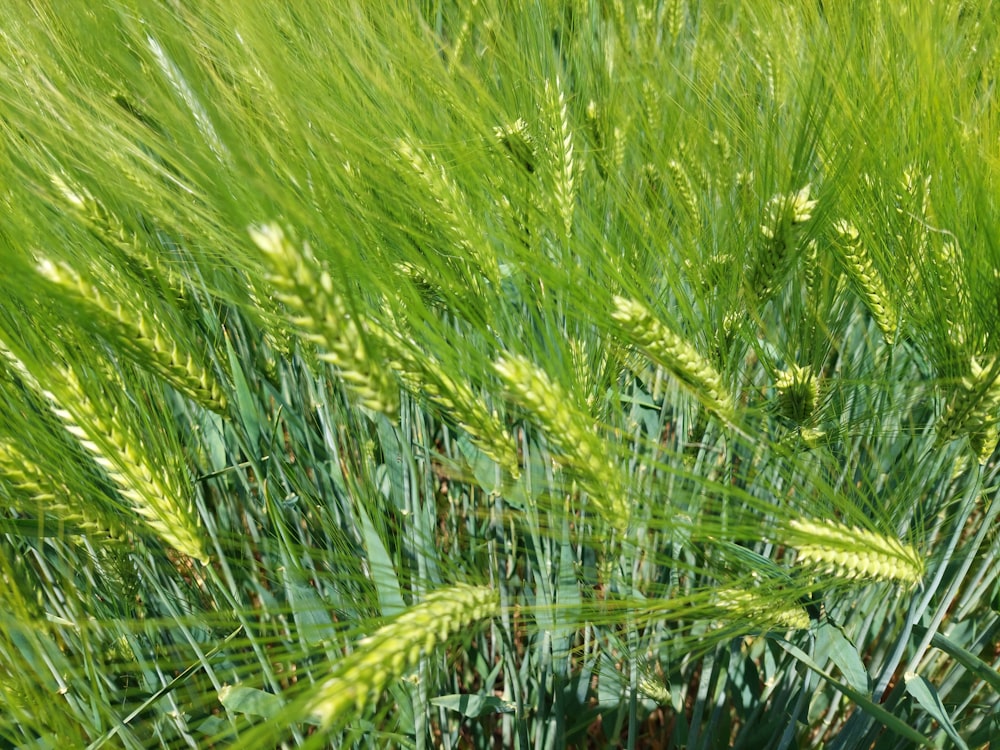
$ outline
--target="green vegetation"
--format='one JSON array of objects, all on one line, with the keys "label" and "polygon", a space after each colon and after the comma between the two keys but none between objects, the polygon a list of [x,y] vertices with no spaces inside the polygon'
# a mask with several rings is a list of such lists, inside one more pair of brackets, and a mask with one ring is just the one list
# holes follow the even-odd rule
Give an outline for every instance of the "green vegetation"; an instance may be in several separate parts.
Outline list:
[{"label": "green vegetation", "polygon": [[0,176],[0,544],[0,745],[19,748],[200,747],[830,748],[981,747],[1000,734],[1000,537],[996,450],[1000,412],[1000,227],[995,76],[1000,64],[1000,15],[989,0],[886,0],[869,4],[580,0],[267,3],[256,0],[8,2],[0,15]]}]

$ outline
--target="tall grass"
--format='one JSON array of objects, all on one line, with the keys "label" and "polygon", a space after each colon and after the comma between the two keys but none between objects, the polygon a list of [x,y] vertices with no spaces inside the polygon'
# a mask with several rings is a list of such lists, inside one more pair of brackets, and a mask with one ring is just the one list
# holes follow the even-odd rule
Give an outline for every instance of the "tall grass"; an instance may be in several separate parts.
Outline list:
[{"label": "tall grass", "polygon": [[0,260],[0,544],[0,739],[9,747],[516,747],[837,748],[982,747],[999,733],[997,473],[1000,279],[993,90],[999,16],[990,2],[777,3],[601,2],[194,3],[112,0],[70,10],[53,2],[13,3],[0,14],[1,199]]}]

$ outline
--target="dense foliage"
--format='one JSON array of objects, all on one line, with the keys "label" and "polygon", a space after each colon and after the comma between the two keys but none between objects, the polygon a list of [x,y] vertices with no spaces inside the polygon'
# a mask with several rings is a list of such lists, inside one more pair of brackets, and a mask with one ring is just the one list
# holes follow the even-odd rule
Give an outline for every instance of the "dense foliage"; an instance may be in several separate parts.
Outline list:
[{"label": "dense foliage", "polygon": [[981,747],[1000,733],[1000,579],[996,451],[1000,413],[1000,217],[996,200],[1000,134],[994,98],[1000,16],[988,0],[886,0],[869,4],[580,0],[267,3],[261,0],[106,0],[97,4],[32,0],[0,10],[0,498],[0,737],[5,747],[478,747],[837,748]]}]

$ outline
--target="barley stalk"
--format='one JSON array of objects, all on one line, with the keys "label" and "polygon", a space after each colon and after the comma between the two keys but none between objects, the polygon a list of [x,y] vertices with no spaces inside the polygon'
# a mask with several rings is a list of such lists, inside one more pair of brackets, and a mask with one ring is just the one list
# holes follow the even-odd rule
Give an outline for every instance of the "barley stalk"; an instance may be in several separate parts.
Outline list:
[{"label": "barley stalk", "polygon": [[143,304],[125,294],[118,294],[113,301],[99,288],[84,278],[67,264],[43,259],[36,268],[39,274],[77,302],[84,316],[90,316],[100,321],[100,327],[135,358],[138,364],[151,370],[179,391],[203,406],[221,414],[226,414],[227,398],[220,384],[210,370],[170,332],[148,302]]},{"label": "barley stalk", "polygon": [[895,338],[898,320],[897,313],[882,279],[860,239],[859,231],[847,221],[841,220],[836,223],[835,227],[840,239],[839,246],[845,267],[888,345],[893,345]]},{"label": "barley stalk", "polygon": [[268,279],[274,288],[276,297],[291,314],[290,322],[305,340],[321,348],[319,358],[335,366],[341,379],[364,406],[391,416],[397,414],[399,403],[397,390],[389,371],[375,361],[363,333],[363,325],[349,311],[342,298],[334,291],[331,276],[313,257],[307,244],[301,253],[288,240],[279,226],[273,224],[249,228],[251,239],[263,253],[268,266]]},{"label": "barley stalk", "polygon": [[730,422],[735,419],[735,402],[725,386],[719,373],[690,343],[676,334],[655,318],[649,310],[639,302],[621,297],[615,297],[612,318],[624,328],[632,343],[656,363],[665,368],[692,390],[705,406],[721,418]]},{"label": "barley stalk", "polygon": [[924,576],[924,560],[917,549],[892,537],[830,521],[791,520],[790,526],[794,533],[790,543],[798,550],[797,563],[811,566],[825,573],[848,580],[863,579],[900,582],[916,586]]},{"label": "barley stalk", "polygon": [[606,446],[598,434],[594,432],[586,415],[574,407],[572,398],[540,368],[525,357],[515,355],[501,358],[495,363],[495,369],[512,399],[534,417],[556,449],[580,471],[583,483],[589,492],[600,514],[615,528],[624,533],[628,525],[628,507],[624,498],[619,477],[606,455]]},{"label": "barley stalk", "polygon": [[344,717],[360,714],[392,683],[418,664],[419,660],[467,629],[499,614],[499,596],[490,587],[456,584],[429,594],[418,604],[412,606],[392,621],[358,643],[356,650],[338,662],[334,675],[320,685],[308,702],[306,712],[317,718],[325,727]]}]

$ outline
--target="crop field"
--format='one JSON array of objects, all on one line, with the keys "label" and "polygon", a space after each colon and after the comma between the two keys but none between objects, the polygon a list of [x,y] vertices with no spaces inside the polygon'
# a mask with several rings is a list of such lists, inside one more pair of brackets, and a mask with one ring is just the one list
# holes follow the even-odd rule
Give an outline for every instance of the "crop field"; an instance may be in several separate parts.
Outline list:
[{"label": "crop field", "polygon": [[18,1],[0,13],[0,749],[299,748],[738,750],[996,748],[1000,742],[1000,109],[1000,10],[989,0],[874,0],[870,3],[689,0],[204,0]]}]

